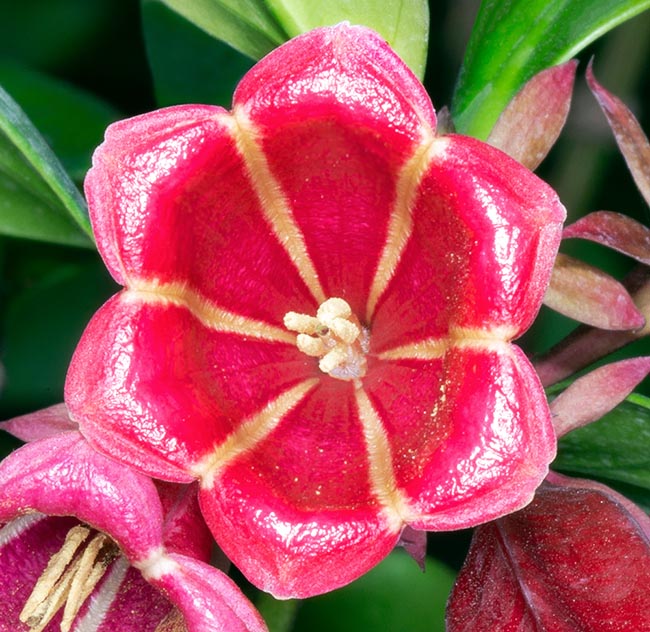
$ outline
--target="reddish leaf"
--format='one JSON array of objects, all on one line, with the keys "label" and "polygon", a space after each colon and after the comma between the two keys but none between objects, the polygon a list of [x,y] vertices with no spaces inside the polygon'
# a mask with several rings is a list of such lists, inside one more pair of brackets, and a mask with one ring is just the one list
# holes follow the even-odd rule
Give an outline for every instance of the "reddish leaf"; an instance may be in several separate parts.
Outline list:
[{"label": "reddish leaf", "polygon": [[[566,338],[534,362],[536,370],[543,384],[547,386],[556,383],[629,343],[650,333],[650,327],[647,322],[643,328],[633,331],[606,331],[585,326],[580,326]],[[644,265],[638,265],[626,278],[624,282],[640,312],[646,317],[650,315],[650,268]]]},{"label": "reddish leaf", "polygon": [[571,60],[561,65],[550,68],[539,73],[529,80],[509,104],[499,118],[486,141],[505,152],[532,170],[538,166],[549,152],[564,126],[569,111],[576,69],[578,64],[577,60]]},{"label": "reddish leaf", "polygon": [[602,329],[613,330],[634,330],[643,327],[646,321],[637,308],[623,285],[605,273],[576,259],[563,254],[558,254],[550,283],[543,301],[547,306],[573,319]]},{"label": "reddish leaf", "polygon": [[605,115],[636,184],[648,205],[650,205],[650,143],[633,114],[621,100],[609,92],[595,80],[592,67],[593,59],[588,66],[586,74],[588,84]]},{"label": "reddish leaf", "polygon": [[638,357],[605,365],[576,380],[551,403],[551,409],[556,434],[560,437],[577,428],[581,427],[599,419],[622,401],[650,372],[650,357]]},{"label": "reddish leaf", "polygon": [[563,232],[563,238],[580,238],[590,240],[616,250],[645,264],[650,266],[650,229],[628,216],[608,211],[597,211],[587,215],[565,228]]},{"label": "reddish leaf", "polygon": [[397,546],[401,546],[411,557],[418,565],[423,572],[425,571],[425,563],[427,543],[427,535],[425,531],[414,529],[406,525],[401,534]]},{"label": "reddish leaf", "polygon": [[567,478],[551,473],[547,482],[540,487],[533,502],[523,510],[477,529],[465,564],[459,575],[448,604],[447,617],[447,632],[618,632],[626,629],[632,632],[650,629],[650,519],[626,499],[606,486],[589,481]]}]

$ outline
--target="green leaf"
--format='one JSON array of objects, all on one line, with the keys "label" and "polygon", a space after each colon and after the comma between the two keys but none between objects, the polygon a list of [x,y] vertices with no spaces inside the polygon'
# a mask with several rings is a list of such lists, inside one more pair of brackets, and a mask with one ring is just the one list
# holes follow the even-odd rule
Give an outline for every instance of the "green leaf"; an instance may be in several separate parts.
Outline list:
[{"label": "green leaf", "polygon": [[453,101],[452,111],[456,128],[459,132],[485,139],[502,111],[525,82],[538,72],[548,67],[567,61],[608,30],[650,8],[650,0],[483,0],[468,46]]},{"label": "green leaf", "polygon": [[76,246],[92,247],[92,233],[84,200],[61,164],[43,138],[12,98],[0,87],[0,234],[35,239]]},{"label": "green leaf", "polygon": [[145,1],[142,6],[142,18],[145,38],[157,102],[161,106],[185,103],[208,103],[230,107],[233,92],[240,79],[253,63],[251,59],[237,52],[233,48],[209,35],[160,2],[156,1]]},{"label": "green leaf", "polygon": [[[344,21],[367,26],[379,32],[419,77],[423,77],[426,60],[429,20],[428,4],[426,0],[394,0],[379,4],[374,0],[333,0],[321,3],[298,0],[196,0],[189,2],[182,0],[160,0],[207,33],[225,42],[245,55],[258,59],[290,38],[320,26],[332,25]],[[156,0],[143,0],[145,5]]]},{"label": "green leaf", "polygon": [[595,478],[610,485],[622,493],[631,497],[645,507],[650,508],[650,398],[634,394],[598,421],[569,433],[559,441],[558,455],[551,468],[571,474]]},{"label": "green leaf", "polygon": [[[168,6],[197,26],[214,37],[223,41],[242,53],[254,59],[258,59],[290,38],[268,9],[263,1],[253,0],[191,0],[161,0]],[[145,4],[154,0],[143,0]]]},{"label": "green leaf", "polygon": [[327,2],[306,2],[302,0],[266,0],[269,6],[287,32],[292,37],[320,26],[331,25],[347,20],[353,24],[365,25],[380,33],[417,76],[423,77],[426,63],[429,23],[429,10],[427,0],[394,0],[386,2],[378,2],[374,0],[357,0],[353,2],[346,0],[331,0]]},{"label": "green leaf", "polygon": [[442,632],[444,628],[444,613],[446,601],[454,580],[453,573],[444,565],[430,558],[426,560],[427,565],[426,572],[422,573],[415,562],[404,551],[395,551],[375,568],[348,586],[324,595],[305,600],[301,603],[293,629],[294,632],[358,632],[364,630],[375,630],[383,632]]},{"label": "green leaf", "polygon": [[72,179],[81,182],[90,166],[91,155],[97,145],[102,142],[105,130],[108,125],[122,116],[116,109],[92,95],[64,82],[6,60],[0,60],[0,83],[12,96],[46,140]]}]

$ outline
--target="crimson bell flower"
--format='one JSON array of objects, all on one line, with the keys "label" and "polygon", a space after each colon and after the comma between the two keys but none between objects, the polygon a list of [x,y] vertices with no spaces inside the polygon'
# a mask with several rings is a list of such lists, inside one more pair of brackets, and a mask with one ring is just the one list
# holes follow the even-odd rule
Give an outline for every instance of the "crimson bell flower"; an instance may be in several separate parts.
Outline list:
[{"label": "crimson bell flower", "polygon": [[199,513],[195,487],[164,484],[158,486],[149,478],[110,459],[91,448],[69,420],[64,406],[60,405],[2,424],[3,428],[30,442],[0,463],[0,631],[5,632],[162,632],[182,629],[191,632],[263,632],[267,629],[257,612],[226,574],[208,564],[213,540]]},{"label": "crimson bell flower", "polygon": [[66,401],[82,432],[96,448],[155,477],[178,482],[200,481],[201,510],[221,548],[253,583],[279,597],[304,597],[340,587],[370,569],[395,546],[405,525],[422,530],[456,529],[483,523],[526,505],[546,474],[556,443],[544,392],[527,358],[511,341],[528,328],[541,305],[559,242],[565,211],[554,192],[528,170],[497,149],[469,137],[436,134],[436,114],[422,85],[376,32],[343,24],[311,31],[276,49],[249,71],[236,89],[232,111],[205,105],[176,106],[113,124],[96,153],[84,186],[98,247],[114,279],[125,287],[92,318],[73,357],[66,384]]}]

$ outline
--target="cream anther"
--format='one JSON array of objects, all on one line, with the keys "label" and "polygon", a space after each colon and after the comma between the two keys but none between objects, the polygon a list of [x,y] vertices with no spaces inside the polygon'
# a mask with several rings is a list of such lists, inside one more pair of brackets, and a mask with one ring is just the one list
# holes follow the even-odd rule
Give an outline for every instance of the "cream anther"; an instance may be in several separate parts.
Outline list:
[{"label": "cream anther", "polygon": [[69,531],[60,550],[51,557],[47,566],[39,578],[19,616],[20,621],[28,626],[31,632],[42,632],[62,607],[63,614],[59,629],[63,632],[69,632],[76,616],[87,599],[101,580],[110,564],[119,554],[117,547],[105,534],[97,533],[91,538],[92,530],[84,525],[77,525]]},{"label": "cream anther", "polygon": [[320,357],[319,368],[333,377],[344,380],[355,380],[365,375],[366,365],[365,355],[368,350],[368,333],[362,327],[346,301],[335,297],[326,300],[319,306],[316,317],[289,311],[284,318],[284,323],[288,330],[299,332],[295,342],[299,350],[312,357]]}]

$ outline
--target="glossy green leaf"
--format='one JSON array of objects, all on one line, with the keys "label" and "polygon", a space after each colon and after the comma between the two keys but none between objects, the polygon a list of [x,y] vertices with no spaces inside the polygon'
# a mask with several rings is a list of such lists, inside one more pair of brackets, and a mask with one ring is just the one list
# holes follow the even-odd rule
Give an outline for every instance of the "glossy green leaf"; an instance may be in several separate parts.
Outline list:
[{"label": "glossy green leaf", "polygon": [[[266,6],[265,2],[258,0],[191,0],[161,0],[188,20],[212,36],[225,42],[242,53],[254,59],[258,59],[290,38]],[[156,0],[144,0],[144,4]]]},{"label": "glossy green leaf", "polygon": [[[373,0],[333,0],[321,3],[298,0],[195,0],[189,3],[182,0],[160,0],[207,33],[225,42],[245,55],[258,59],[288,39],[317,27],[336,24],[343,21],[367,26],[379,32],[414,71],[418,76],[423,77],[426,59],[429,22],[428,3],[424,0],[392,0],[381,4]],[[145,5],[156,0],[143,0]]]},{"label": "glossy green leaf", "polygon": [[454,578],[453,573],[441,563],[428,558],[426,572],[422,573],[415,562],[404,551],[395,551],[375,568],[348,586],[324,595],[305,600],[300,605],[292,632],[355,632],[370,630],[385,632],[442,632],[444,628],[444,609]]},{"label": "glossy green leaf", "polygon": [[142,4],[142,19],[148,56],[153,78],[156,97],[159,107],[183,103],[199,103],[214,104],[230,107],[233,92],[240,79],[254,62],[223,42],[212,37],[168,7],[161,2],[147,1]]},{"label": "glossy green leaf", "polygon": [[81,183],[90,165],[92,152],[102,141],[106,127],[112,122],[123,117],[116,109],[92,95],[64,82],[6,60],[0,60],[0,83],[12,96],[46,140],[72,179],[77,182]]},{"label": "glossy green leaf", "polygon": [[429,10],[427,0],[396,0],[385,2],[378,2],[374,0],[357,0],[353,2],[346,0],[331,0],[327,2],[306,2],[302,0],[266,0],[269,6],[291,38],[319,26],[330,25],[346,20],[353,24],[365,25],[379,32],[417,75],[422,78],[424,74],[427,51],[429,24]]},{"label": "glossy green leaf", "polygon": [[0,87],[0,233],[9,235],[78,246],[92,246],[91,229],[84,200],[61,164],[44,139],[12,98]]},{"label": "glossy green leaf", "polygon": [[579,429],[572,431],[560,440],[558,455],[551,467],[560,471],[603,481],[646,507],[650,507],[650,398],[634,394],[621,404],[598,421]]},{"label": "glossy green leaf", "polygon": [[650,0],[483,0],[468,46],[453,101],[452,111],[457,131],[483,139],[487,137],[498,117],[518,90],[536,73],[548,67],[567,61],[608,30],[650,8]]}]

